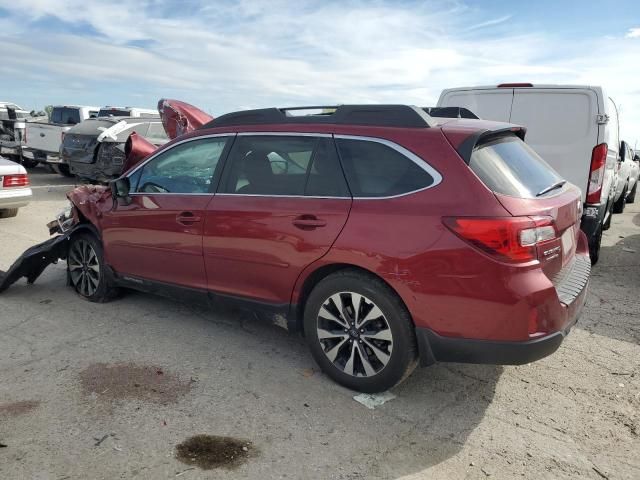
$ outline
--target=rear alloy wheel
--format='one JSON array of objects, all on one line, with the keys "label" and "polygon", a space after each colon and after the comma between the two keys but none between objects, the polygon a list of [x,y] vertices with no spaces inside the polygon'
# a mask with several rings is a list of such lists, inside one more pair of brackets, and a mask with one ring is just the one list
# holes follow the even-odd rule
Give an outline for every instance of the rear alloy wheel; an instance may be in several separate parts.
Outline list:
[{"label": "rear alloy wheel", "polygon": [[320,282],[311,293],[305,307],[305,334],[314,358],[325,373],[337,382],[351,389],[370,393],[387,390],[406,378],[416,365],[417,351],[413,324],[405,307],[395,293],[380,279],[355,271],[345,271],[330,275]]},{"label": "rear alloy wheel", "polygon": [[117,294],[117,290],[108,284],[104,268],[102,248],[99,241],[94,238],[91,234],[82,233],[72,237],[67,258],[67,262],[70,281],[77,293],[87,300],[100,303],[105,302],[111,299]]}]

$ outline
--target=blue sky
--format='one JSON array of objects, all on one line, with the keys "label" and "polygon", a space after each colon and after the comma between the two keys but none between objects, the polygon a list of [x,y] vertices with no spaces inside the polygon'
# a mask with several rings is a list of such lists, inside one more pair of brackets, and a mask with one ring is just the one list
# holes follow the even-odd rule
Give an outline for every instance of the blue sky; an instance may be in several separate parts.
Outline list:
[{"label": "blue sky", "polygon": [[216,115],[241,108],[319,104],[385,102],[434,105],[442,88],[516,81],[602,85],[621,107],[622,137],[640,146],[640,9],[634,1],[599,2],[559,1],[516,2],[512,1],[304,1],[172,1],[0,0],[0,100],[12,101],[31,109],[49,104],[130,105],[153,108],[161,96],[186,100]]}]

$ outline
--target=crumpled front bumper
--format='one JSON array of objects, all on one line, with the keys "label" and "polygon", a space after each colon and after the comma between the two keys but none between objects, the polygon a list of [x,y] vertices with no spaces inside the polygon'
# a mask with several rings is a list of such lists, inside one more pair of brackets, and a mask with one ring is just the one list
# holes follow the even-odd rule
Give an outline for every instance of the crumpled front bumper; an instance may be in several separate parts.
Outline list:
[{"label": "crumpled front bumper", "polygon": [[24,252],[13,264],[6,272],[0,271],[0,292],[2,292],[21,278],[25,277],[28,283],[32,284],[50,264],[56,263],[60,259],[66,259],[69,239],[74,230],[73,229],[51,238],[46,241],[31,247]]}]

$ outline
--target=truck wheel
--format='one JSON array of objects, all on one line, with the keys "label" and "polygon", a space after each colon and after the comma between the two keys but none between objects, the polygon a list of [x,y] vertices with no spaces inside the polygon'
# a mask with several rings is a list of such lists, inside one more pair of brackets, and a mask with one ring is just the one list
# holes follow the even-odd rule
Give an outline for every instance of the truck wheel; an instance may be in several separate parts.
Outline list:
[{"label": "truck wheel", "polygon": [[627,192],[627,188],[628,184],[626,184],[621,195],[617,202],[615,202],[613,209],[614,214],[615,213],[623,213],[626,203]]},{"label": "truck wheel", "polygon": [[401,382],[411,373],[417,364],[417,347],[414,326],[406,307],[394,291],[379,278],[357,271],[347,270],[331,274],[317,284],[306,301],[304,313],[304,324],[305,336],[313,357],[324,372],[337,383],[354,390],[370,393],[384,391]]},{"label": "truck wheel", "polygon": [[70,241],[67,262],[70,283],[81,297],[91,302],[102,303],[108,302],[117,296],[119,292],[110,282],[106,272],[106,267],[101,242],[93,235],[89,233],[80,233],[73,236]]},{"label": "truck wheel", "polygon": [[599,227],[597,231],[593,237],[589,238],[589,249],[591,264],[594,265],[598,262],[601,245],[603,227]]},{"label": "truck wheel", "polygon": [[56,172],[66,177],[74,177],[74,174],[72,174],[68,165],[64,164],[58,164],[53,167]]},{"label": "truck wheel", "polygon": [[30,159],[22,157],[20,162],[24,167],[29,169],[34,168],[40,163],[34,159]]},{"label": "truck wheel", "polygon": [[640,177],[635,183],[633,188],[630,193],[627,197],[626,202],[627,203],[633,204],[635,202],[635,198],[636,194],[638,181],[640,181]]},{"label": "truck wheel", "polygon": [[0,210],[0,218],[9,218],[17,216],[18,211],[17,207],[12,209],[4,209]]}]

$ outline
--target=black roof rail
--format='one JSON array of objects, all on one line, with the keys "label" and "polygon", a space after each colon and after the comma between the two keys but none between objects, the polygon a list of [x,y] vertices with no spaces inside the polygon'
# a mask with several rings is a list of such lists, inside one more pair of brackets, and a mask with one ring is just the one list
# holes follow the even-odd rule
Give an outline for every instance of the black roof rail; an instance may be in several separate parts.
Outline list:
[{"label": "black roof rail", "polygon": [[[273,124],[333,124],[390,127],[419,128],[432,127],[434,123],[424,110],[415,106],[382,104],[375,104],[371,105],[344,105],[283,108],[270,108],[241,111],[225,114],[203,125],[201,129],[230,126]],[[305,115],[291,115],[290,111],[321,110],[320,113]]]},{"label": "black roof rail", "polygon": [[468,109],[463,107],[425,107],[422,109],[432,117],[451,118],[458,118],[477,119],[481,118],[476,115]]}]

